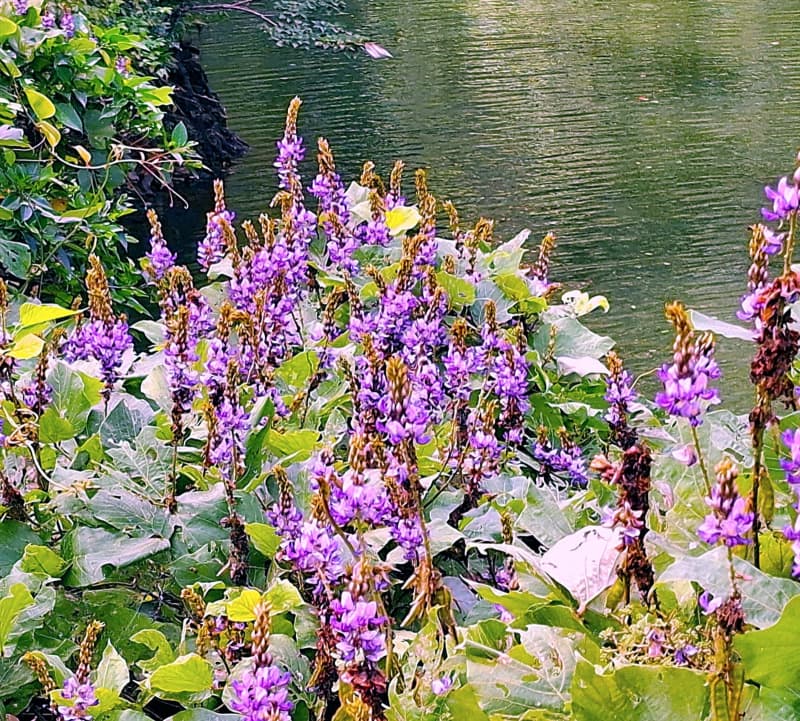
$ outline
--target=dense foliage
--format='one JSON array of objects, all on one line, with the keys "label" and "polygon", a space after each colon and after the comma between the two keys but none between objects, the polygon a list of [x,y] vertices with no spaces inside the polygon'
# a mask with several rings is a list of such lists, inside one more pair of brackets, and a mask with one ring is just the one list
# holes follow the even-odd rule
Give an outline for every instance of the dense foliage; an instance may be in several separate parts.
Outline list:
[{"label": "dense foliage", "polygon": [[111,267],[119,284],[133,286],[135,268],[125,259],[128,238],[118,220],[131,210],[127,198],[119,192],[133,174],[151,175],[166,183],[174,166],[183,163],[187,148],[186,129],[182,126],[167,134],[163,124],[163,108],[171,103],[171,89],[145,72],[164,67],[169,58],[169,41],[155,31],[165,24],[167,7],[115,2],[73,3],[69,6],[35,0],[5,0],[0,6],[0,184],[0,264],[7,273],[25,283],[25,291],[70,303],[70,279],[82,274],[88,254],[93,250]]},{"label": "dense foliage", "polygon": [[[740,316],[750,327],[725,323],[672,304],[666,310],[676,334],[673,359],[658,372],[664,387],[653,403],[640,396],[609,339],[589,331],[579,319],[607,304],[547,279],[555,238],[547,234],[531,264],[525,261],[528,232],[501,243],[488,219],[465,227],[452,204],[439,204],[417,171],[413,201],[403,190],[401,162],[385,182],[368,163],[359,181],[344,186],[326,141],[318,143],[319,173],[311,183],[298,175],[304,147],[296,126],[299,101],[294,101],[278,148],[279,216],[237,223],[220,185],[198,253],[202,284],[176,263],[155,216],[143,273],[162,315],[130,326],[111,299],[103,263],[90,255],[83,311],[0,296],[0,494],[0,701],[18,718],[208,721],[216,719],[478,719],[679,721],[794,718],[800,711],[797,693],[800,586],[791,579],[793,544],[798,545],[792,490],[800,477],[798,416],[774,417],[779,400],[793,407],[792,365],[800,337],[791,320],[800,280],[791,263],[798,203],[797,180],[781,181],[764,216],[786,229],[754,225],[749,285]],[[755,409],[748,420],[720,409],[713,332],[754,351]],[[768,260],[783,255],[783,268],[771,279]],[[436,224],[442,208],[449,216],[449,231]]]}]

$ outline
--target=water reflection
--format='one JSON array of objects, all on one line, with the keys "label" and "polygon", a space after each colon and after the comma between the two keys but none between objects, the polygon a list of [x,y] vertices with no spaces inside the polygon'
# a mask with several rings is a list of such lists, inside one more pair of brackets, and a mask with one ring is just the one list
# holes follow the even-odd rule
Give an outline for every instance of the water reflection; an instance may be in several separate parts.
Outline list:
[{"label": "water reflection", "polygon": [[[230,122],[253,148],[227,183],[231,205],[247,217],[265,209],[274,191],[272,156],[288,100],[297,93],[305,100],[300,122],[305,137],[328,136],[345,174],[354,174],[368,157],[387,170],[396,157],[430,169],[433,192],[456,201],[465,217],[494,216],[503,236],[529,226],[537,236],[555,228],[560,240],[555,275],[609,296],[613,310],[593,326],[614,336],[637,370],[644,371],[662,360],[670,344],[661,310],[665,301],[678,297],[697,308],[731,318],[744,284],[747,225],[756,219],[762,185],[789,167],[797,141],[794,121],[800,84],[800,4],[787,2],[716,0],[640,2],[569,0],[412,0],[402,1],[352,2],[353,25],[370,28],[375,39],[390,48],[396,59],[377,63],[367,58],[272,49],[246,17],[210,25],[200,40],[211,82],[229,108]],[[743,348],[729,345],[721,354],[729,378],[743,379]]]}]

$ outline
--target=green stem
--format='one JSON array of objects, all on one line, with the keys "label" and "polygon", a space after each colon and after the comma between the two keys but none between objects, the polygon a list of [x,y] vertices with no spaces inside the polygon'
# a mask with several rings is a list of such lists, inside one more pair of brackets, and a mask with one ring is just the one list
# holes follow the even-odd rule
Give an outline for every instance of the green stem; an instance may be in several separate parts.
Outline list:
[{"label": "green stem", "polygon": [[796,212],[794,212],[790,215],[789,222],[789,227],[786,242],[784,258],[784,274],[788,274],[791,269],[793,251],[795,239],[796,223]]},{"label": "green stem", "polygon": [[752,525],[754,558],[754,565],[760,569],[760,549],[759,532],[760,528],[759,505],[759,493],[762,464],[764,429],[760,424],[754,431],[753,438],[753,455],[754,459],[752,485],[752,503],[753,521]]},{"label": "green stem", "polygon": [[698,461],[705,484],[707,494],[711,494],[711,483],[704,457],[699,441],[697,430],[695,426],[691,424],[690,428],[693,441],[696,450]]}]

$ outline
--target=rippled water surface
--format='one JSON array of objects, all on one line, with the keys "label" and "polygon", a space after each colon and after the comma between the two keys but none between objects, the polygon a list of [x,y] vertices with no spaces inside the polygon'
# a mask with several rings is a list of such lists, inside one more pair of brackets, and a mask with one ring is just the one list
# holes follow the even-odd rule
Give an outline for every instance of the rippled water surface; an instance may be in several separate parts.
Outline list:
[{"label": "rippled water surface", "polygon": [[[697,308],[731,319],[745,282],[747,225],[757,218],[763,184],[790,169],[800,134],[797,123],[800,94],[800,3],[768,0],[666,0],[656,3],[609,0],[382,0],[352,3],[350,23],[390,49],[395,59],[378,62],[359,56],[274,49],[245,15],[210,24],[199,39],[211,83],[228,107],[231,124],[253,148],[227,182],[230,204],[246,217],[264,210],[275,188],[271,164],[288,100],[297,93],[304,99],[300,130],[307,139],[328,136],[343,170],[354,175],[365,158],[387,170],[396,157],[429,169],[434,193],[457,202],[465,219],[486,215],[496,218],[501,238],[529,226],[537,236],[554,229],[560,238],[555,278],[607,295],[613,307],[608,316],[595,318],[592,327],[612,335],[639,372],[661,363],[671,343],[662,315],[663,302],[678,297]],[[743,379],[747,348],[730,345],[722,351],[729,378]]]}]

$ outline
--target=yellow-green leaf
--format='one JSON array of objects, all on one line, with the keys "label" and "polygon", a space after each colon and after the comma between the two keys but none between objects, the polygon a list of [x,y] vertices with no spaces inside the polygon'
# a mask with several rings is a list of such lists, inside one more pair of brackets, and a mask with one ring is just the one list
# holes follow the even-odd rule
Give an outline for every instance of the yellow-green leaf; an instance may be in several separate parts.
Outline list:
[{"label": "yellow-green leaf", "polygon": [[60,131],[47,121],[41,121],[36,124],[36,126],[46,139],[49,145],[53,148],[57,146],[61,139],[61,135]]},{"label": "yellow-green leaf", "polygon": [[27,99],[36,116],[40,120],[46,120],[52,117],[56,114],[56,108],[52,101],[45,95],[35,89],[27,86],[24,90]]},{"label": "yellow-green leaf", "polygon": [[90,165],[91,161],[91,156],[89,152],[81,145],[75,145],[74,148],[81,158],[86,165]]},{"label": "yellow-green leaf", "polygon": [[9,37],[15,34],[18,30],[18,25],[13,21],[9,18],[4,16],[0,16],[0,38],[4,38]]},{"label": "yellow-green leaf", "polygon": [[246,622],[255,620],[255,608],[262,600],[262,596],[260,592],[254,589],[244,589],[239,596],[227,603],[227,615],[230,620],[236,622]]},{"label": "yellow-green leaf", "polygon": [[188,654],[179,657],[173,662],[160,667],[154,671],[149,680],[149,684],[151,689],[169,694],[195,693],[210,690],[212,683],[212,669],[208,661],[195,654]]},{"label": "yellow-green leaf", "polygon": [[64,308],[54,304],[45,304],[23,303],[20,309],[19,328],[28,328],[60,319],[75,315],[77,311]]},{"label": "yellow-green leaf", "polygon": [[10,356],[18,360],[24,360],[36,357],[40,354],[44,345],[44,341],[37,335],[30,333],[16,340],[7,353]]},{"label": "yellow-green leaf", "polygon": [[268,558],[273,558],[279,546],[280,540],[274,527],[268,524],[262,523],[247,523],[245,526],[245,531],[251,542],[258,552]]}]

